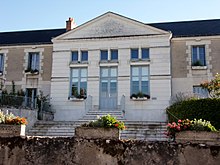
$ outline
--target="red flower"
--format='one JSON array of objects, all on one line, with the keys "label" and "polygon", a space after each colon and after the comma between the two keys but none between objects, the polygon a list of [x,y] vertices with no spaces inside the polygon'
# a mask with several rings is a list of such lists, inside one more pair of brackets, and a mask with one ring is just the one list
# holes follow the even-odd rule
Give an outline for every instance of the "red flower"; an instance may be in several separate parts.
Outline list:
[{"label": "red flower", "polygon": [[116,122],[115,127],[118,127],[120,125],[117,123]]}]

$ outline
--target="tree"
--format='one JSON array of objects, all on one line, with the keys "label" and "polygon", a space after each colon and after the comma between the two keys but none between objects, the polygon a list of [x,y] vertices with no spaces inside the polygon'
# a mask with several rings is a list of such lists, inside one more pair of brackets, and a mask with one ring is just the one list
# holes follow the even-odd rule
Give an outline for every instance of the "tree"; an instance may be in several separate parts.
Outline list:
[{"label": "tree", "polygon": [[215,78],[210,81],[206,81],[200,84],[200,85],[203,89],[207,89],[207,90],[209,93],[210,97],[215,98],[220,98],[220,74],[217,73],[215,76]]}]

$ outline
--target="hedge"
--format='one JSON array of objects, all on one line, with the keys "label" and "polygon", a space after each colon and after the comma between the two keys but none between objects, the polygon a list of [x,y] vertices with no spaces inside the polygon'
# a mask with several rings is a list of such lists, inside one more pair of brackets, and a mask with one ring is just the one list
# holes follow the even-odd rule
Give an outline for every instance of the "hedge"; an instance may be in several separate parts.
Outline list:
[{"label": "hedge", "polygon": [[193,120],[194,118],[199,119],[207,120],[211,122],[211,124],[215,126],[216,129],[220,129],[220,99],[206,98],[208,99],[192,99],[175,103],[166,109],[168,116],[169,123],[170,122],[177,121],[177,119],[171,115],[177,116],[176,117],[179,119],[188,119]]}]

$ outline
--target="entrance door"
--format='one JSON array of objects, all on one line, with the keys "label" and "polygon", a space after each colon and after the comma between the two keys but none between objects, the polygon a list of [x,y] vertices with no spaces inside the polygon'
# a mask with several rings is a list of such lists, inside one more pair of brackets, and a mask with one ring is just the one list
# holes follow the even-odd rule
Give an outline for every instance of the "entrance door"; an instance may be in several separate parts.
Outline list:
[{"label": "entrance door", "polygon": [[100,81],[100,110],[113,110],[117,109],[117,68],[115,67],[110,67],[106,68],[101,68]]}]

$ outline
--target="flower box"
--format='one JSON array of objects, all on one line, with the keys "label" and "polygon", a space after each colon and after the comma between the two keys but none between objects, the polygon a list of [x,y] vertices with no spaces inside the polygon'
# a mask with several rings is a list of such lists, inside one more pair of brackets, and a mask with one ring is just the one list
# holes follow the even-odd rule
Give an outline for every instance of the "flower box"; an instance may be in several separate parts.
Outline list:
[{"label": "flower box", "polygon": [[117,128],[107,128],[91,127],[78,127],[76,128],[75,129],[75,135],[77,138],[94,139],[109,139],[118,140],[120,138],[119,133],[119,129]]},{"label": "flower box", "polygon": [[14,137],[25,136],[25,131],[26,125],[16,125],[4,124],[0,124],[0,137]]},{"label": "flower box", "polygon": [[140,98],[141,97],[135,98],[137,97],[132,97],[131,100],[136,101],[143,101],[150,100],[146,97]]},{"label": "flower box", "polygon": [[220,139],[220,132],[214,132],[198,131],[182,131],[177,133],[176,132],[175,139],[177,143],[183,143],[187,142],[194,143],[201,143],[212,144],[216,144],[220,145],[219,141]]}]

